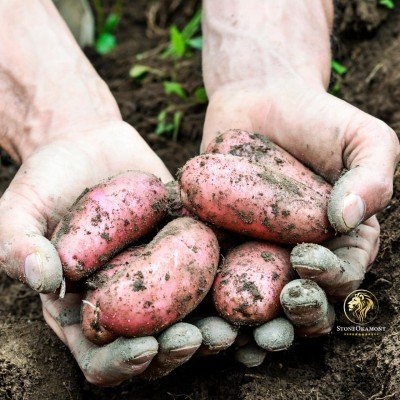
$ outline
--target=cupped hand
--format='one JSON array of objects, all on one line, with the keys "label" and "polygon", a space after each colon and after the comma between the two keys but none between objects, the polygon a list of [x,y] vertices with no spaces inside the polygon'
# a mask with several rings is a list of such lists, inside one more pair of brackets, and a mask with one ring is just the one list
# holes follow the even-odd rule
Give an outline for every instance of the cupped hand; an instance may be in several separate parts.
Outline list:
[{"label": "cupped hand", "polygon": [[342,298],[359,286],[367,269],[376,256],[379,244],[379,224],[373,215],[387,205],[391,197],[394,168],[399,158],[399,146],[397,136],[386,124],[322,90],[309,87],[295,76],[291,82],[289,71],[284,82],[275,80],[265,87],[255,88],[250,85],[240,89],[235,85],[216,92],[211,98],[207,113],[203,143],[203,148],[219,133],[233,127],[266,135],[275,142],[334,185],[330,198],[328,209],[329,220],[336,231],[344,233],[325,243],[326,248],[315,245],[298,245],[292,253],[292,262],[301,277],[314,279],[335,298]]},{"label": "cupped hand", "polygon": [[[391,129],[381,121],[320,90],[313,89],[299,83],[298,79],[293,79],[293,83],[275,82],[270,87],[254,88],[251,83],[240,88],[236,84],[214,93],[211,97],[207,113],[202,146],[202,151],[220,133],[232,128],[261,133],[282,147],[334,185],[329,203],[329,220],[338,233],[335,237],[322,244],[298,244],[291,252],[291,264],[300,277],[285,288],[281,295],[281,303],[286,315],[293,325],[296,336],[311,337],[325,335],[331,331],[335,317],[331,301],[343,300],[348,294],[359,287],[378,252],[380,228],[377,218],[373,215],[385,206],[390,200],[392,191],[392,178],[399,152],[397,137]],[[253,331],[254,340],[237,351],[237,359],[248,366],[258,365],[265,358],[266,352],[271,350],[266,342],[270,333],[267,324]],[[284,325],[277,330],[283,335],[287,330]]]},{"label": "cupped hand", "polygon": [[[48,239],[60,219],[83,190],[96,184],[101,180],[127,170],[139,170],[152,173],[168,183],[172,178],[165,166],[134,129],[121,121],[114,121],[96,126],[92,124],[59,136],[39,147],[25,159],[14,179],[0,201],[0,259],[2,268],[13,278],[17,278],[41,293],[53,293],[60,287],[62,276],[61,264],[56,251]],[[41,294],[45,320],[71,351],[87,379],[92,383],[103,386],[115,385],[126,379],[143,372],[153,360],[146,374],[150,377],[164,375],[190,358],[200,345],[203,339],[199,329],[190,324],[180,323],[174,325],[157,338],[147,337],[130,339],[120,338],[107,346],[99,347],[88,341],[83,335],[80,323],[81,294],[67,293],[63,300],[56,294]]]}]

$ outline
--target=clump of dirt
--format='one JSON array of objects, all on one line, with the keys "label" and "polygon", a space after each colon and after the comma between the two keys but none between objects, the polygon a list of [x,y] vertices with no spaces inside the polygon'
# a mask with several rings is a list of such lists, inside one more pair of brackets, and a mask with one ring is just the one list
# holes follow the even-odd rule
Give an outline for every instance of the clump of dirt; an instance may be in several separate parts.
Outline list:
[{"label": "clump of dirt", "polygon": [[[82,376],[71,355],[46,325],[41,315],[41,307],[37,295],[20,284],[0,274],[0,398],[16,400],[40,399],[159,400],[165,399],[216,400],[241,399],[245,400],[278,399],[351,399],[360,400],[399,397],[400,367],[400,348],[398,338],[400,327],[400,251],[400,171],[395,181],[395,195],[391,203],[379,216],[382,227],[381,250],[371,272],[367,276],[362,288],[370,290],[379,298],[380,312],[374,324],[385,326],[388,330],[379,336],[359,337],[343,336],[337,333],[321,339],[297,340],[289,351],[268,354],[266,362],[261,366],[251,370],[243,368],[234,362],[230,351],[212,359],[195,359],[165,378],[149,383],[136,378],[116,388],[102,389],[83,382]],[[129,69],[135,62],[135,55],[155,48],[168,40],[168,27],[172,21],[180,26],[189,20],[199,1],[153,1],[138,0],[124,4],[124,17],[118,32],[118,47],[112,55],[101,58],[89,52],[90,57],[99,72],[110,86],[120,106],[125,120],[134,125],[174,172],[190,157],[198,152],[205,110],[203,105],[191,106],[185,110],[181,132],[176,144],[168,138],[154,135],[158,113],[173,102],[181,106],[180,100],[165,95],[161,79],[154,77],[142,83],[133,82],[128,76]],[[384,120],[396,130],[400,131],[400,6],[392,11],[382,8],[373,0],[338,0],[335,57],[347,66],[348,72],[343,78],[340,96],[366,111]],[[163,70],[182,83],[188,94],[201,85],[200,53],[178,65],[151,54],[139,63]],[[4,191],[17,168],[1,153],[0,194]],[[336,308],[339,324],[345,323],[340,304]]]}]

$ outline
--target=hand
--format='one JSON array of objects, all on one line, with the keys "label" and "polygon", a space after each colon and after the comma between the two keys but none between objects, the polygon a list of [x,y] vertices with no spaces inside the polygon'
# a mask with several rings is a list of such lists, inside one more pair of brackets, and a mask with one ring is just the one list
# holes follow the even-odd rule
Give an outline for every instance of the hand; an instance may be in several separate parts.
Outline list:
[{"label": "hand", "polygon": [[225,1],[215,3],[206,0],[204,12],[204,68],[205,82],[210,100],[204,130],[202,149],[220,132],[233,128],[259,132],[272,140],[334,185],[328,207],[329,220],[336,231],[345,234],[327,242],[326,246],[331,252],[321,246],[302,246],[294,249],[291,260],[302,278],[313,277],[332,297],[341,298],[360,284],[367,269],[377,255],[379,239],[379,224],[373,215],[387,205],[392,195],[393,173],[399,157],[399,143],[395,133],[385,123],[325,92],[329,81],[330,63],[329,34],[332,17],[331,3],[327,1],[316,4],[296,3],[296,11],[287,2],[257,1],[248,6],[240,1],[234,1],[235,13],[225,10]]},{"label": "hand", "polygon": [[[0,200],[0,267],[11,276],[21,280],[42,293],[53,292],[60,286],[62,275],[61,263],[54,248],[48,239],[60,219],[82,191],[107,177],[129,169],[137,169],[155,174],[165,182],[172,179],[164,165],[134,129],[121,121],[119,110],[108,88],[96,73],[74,41],[50,0],[41,0],[18,7],[10,2],[0,2],[0,86],[2,94],[0,98],[0,145],[22,166],[7,191]],[[105,386],[114,385],[145,370],[154,357],[154,361],[147,373],[155,376],[167,373],[190,357],[202,341],[199,329],[190,324],[175,324],[157,338],[118,339],[106,347],[96,347],[83,336],[79,322],[80,294],[67,294],[63,300],[54,294],[42,295],[44,318],[70,349],[89,382]]]},{"label": "hand", "polygon": [[[361,284],[365,273],[375,258],[379,247],[379,224],[374,214],[387,205],[392,195],[393,172],[399,159],[399,143],[395,133],[384,123],[326,92],[330,74],[330,48],[329,37],[333,16],[332,2],[327,0],[320,2],[291,2],[287,0],[279,2],[256,0],[250,4],[239,0],[222,0],[218,2],[206,0],[204,4],[203,21],[204,46],[203,61],[205,84],[209,100],[202,144],[202,151],[216,135],[229,129],[240,129],[265,135],[334,185],[329,203],[329,220],[336,231],[342,234],[326,242],[324,246],[303,244],[295,247],[290,258],[301,278],[310,278],[323,288],[331,300],[342,299]],[[317,285],[310,287],[305,281],[297,280],[281,294],[281,302],[288,318],[293,322],[299,335],[314,336],[328,333],[333,325],[334,314],[325,294]],[[259,348],[252,346],[253,354],[259,353]],[[311,303],[314,311],[310,312]]]}]

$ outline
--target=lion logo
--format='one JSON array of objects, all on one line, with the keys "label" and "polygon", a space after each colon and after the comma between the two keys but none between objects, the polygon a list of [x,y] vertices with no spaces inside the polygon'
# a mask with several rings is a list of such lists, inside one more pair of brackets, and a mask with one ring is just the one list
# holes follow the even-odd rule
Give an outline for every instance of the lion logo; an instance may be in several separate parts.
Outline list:
[{"label": "lion logo", "polygon": [[356,290],[348,295],[344,303],[344,311],[347,318],[353,323],[362,325],[367,324],[371,322],[376,318],[378,311],[378,302],[375,296],[370,292],[366,290]]}]

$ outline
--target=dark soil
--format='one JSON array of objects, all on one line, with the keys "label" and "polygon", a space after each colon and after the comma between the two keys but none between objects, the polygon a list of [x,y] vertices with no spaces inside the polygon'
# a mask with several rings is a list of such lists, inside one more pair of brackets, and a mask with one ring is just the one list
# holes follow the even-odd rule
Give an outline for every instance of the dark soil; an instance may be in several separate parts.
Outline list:
[{"label": "dark soil", "polygon": [[[376,325],[385,325],[387,329],[386,333],[372,337],[349,337],[335,333],[326,338],[307,341],[299,341],[287,352],[271,354],[262,366],[251,370],[245,369],[234,363],[230,353],[206,360],[195,360],[163,379],[150,383],[134,380],[114,389],[100,389],[85,383],[70,354],[43,321],[39,299],[32,291],[2,275],[0,277],[0,399],[39,399],[43,400],[82,399],[132,400],[173,399],[244,399],[248,400],[267,399],[400,399],[400,348],[399,344],[400,320],[400,228],[400,173],[397,172],[395,197],[380,217],[382,225],[382,245],[378,258],[363,285],[378,297],[380,310]],[[118,101],[125,119],[135,126],[174,172],[190,157],[196,153],[199,146],[205,107],[197,105],[186,109],[179,138],[176,144],[167,137],[158,137],[153,134],[159,111],[172,103],[182,106],[182,102],[164,94],[161,79],[146,78],[143,84],[134,83],[128,77],[128,72],[135,59],[135,54],[153,49],[168,40],[166,28],[173,21],[179,25],[186,22],[198,5],[193,1],[150,2],[139,0],[125,3],[125,14],[119,30],[119,44],[113,55],[101,59],[89,51],[90,58],[99,72],[110,86]],[[335,57],[350,69],[343,81],[340,96],[387,122],[400,132],[400,6],[392,12],[377,6],[375,0],[339,0],[337,5],[338,13],[334,43]],[[200,55],[196,53],[193,59],[183,61],[176,67],[172,61],[160,60],[158,56],[151,56],[140,63],[167,71],[191,93],[201,85]],[[2,155],[0,174],[0,194],[5,189],[17,169]],[[344,318],[338,307],[339,323]]]}]

